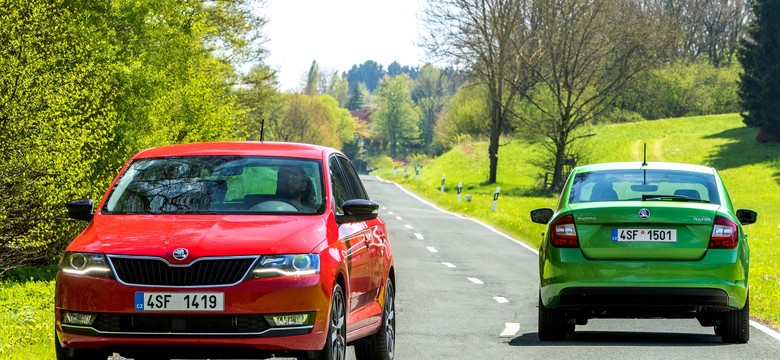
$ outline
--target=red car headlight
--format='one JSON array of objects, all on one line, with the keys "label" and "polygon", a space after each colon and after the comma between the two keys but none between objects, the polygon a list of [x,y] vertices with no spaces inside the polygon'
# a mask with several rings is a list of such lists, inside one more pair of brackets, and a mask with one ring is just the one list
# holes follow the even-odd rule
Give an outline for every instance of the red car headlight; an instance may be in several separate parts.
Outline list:
[{"label": "red car headlight", "polygon": [[320,272],[320,259],[319,254],[295,254],[293,255],[269,255],[261,257],[253,269],[253,274],[255,278],[263,278],[283,276],[295,276],[316,274]]},{"label": "red car headlight", "polygon": [[85,275],[103,277],[108,277],[112,274],[106,256],[102,254],[69,252],[65,254],[60,262],[59,267],[63,272],[71,274]]}]

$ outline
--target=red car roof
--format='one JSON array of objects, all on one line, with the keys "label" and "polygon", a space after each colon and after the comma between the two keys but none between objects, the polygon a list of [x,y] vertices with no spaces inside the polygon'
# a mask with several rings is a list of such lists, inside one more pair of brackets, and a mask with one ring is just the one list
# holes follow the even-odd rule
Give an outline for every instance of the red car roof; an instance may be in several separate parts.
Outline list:
[{"label": "red car roof", "polygon": [[174,156],[191,156],[224,155],[263,156],[304,158],[315,159],[322,159],[325,153],[339,152],[332,148],[317,145],[297,143],[276,142],[242,141],[236,141],[234,142],[206,142],[171,145],[147,149],[140,152],[133,157],[134,159],[141,158],[167,157]]}]

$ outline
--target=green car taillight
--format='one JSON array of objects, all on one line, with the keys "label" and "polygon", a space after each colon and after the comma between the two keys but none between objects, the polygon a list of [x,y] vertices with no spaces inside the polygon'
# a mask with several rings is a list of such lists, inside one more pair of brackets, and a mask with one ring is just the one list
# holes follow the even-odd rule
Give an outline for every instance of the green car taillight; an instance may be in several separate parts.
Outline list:
[{"label": "green car taillight", "polygon": [[738,232],[736,223],[723,216],[716,216],[714,222],[713,228],[708,247],[712,249],[732,249],[737,247],[738,241]]},{"label": "green car taillight", "polygon": [[549,227],[552,229],[551,238],[551,243],[554,247],[565,248],[574,248],[579,247],[579,241],[576,230],[573,215],[570,214],[559,218]]}]

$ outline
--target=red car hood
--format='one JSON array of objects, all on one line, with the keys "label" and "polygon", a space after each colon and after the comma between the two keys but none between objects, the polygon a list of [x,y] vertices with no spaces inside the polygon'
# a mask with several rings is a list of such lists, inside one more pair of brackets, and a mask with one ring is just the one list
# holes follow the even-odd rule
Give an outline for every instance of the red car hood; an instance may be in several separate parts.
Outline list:
[{"label": "red car hood", "polygon": [[252,255],[291,253],[309,253],[321,242],[326,239],[325,219],[323,215],[300,216],[236,215],[96,215],[89,227],[70,244],[67,250],[74,251],[113,254],[155,256],[163,257],[174,263],[183,263],[173,259],[171,255],[176,248],[186,248],[190,253],[184,264],[198,258],[210,256]]}]

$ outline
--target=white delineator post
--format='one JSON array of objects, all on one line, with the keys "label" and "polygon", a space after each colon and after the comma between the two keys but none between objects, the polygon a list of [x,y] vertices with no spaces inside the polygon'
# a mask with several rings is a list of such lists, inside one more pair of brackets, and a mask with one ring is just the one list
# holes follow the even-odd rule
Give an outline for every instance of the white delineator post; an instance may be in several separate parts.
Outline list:
[{"label": "white delineator post", "polygon": [[500,187],[497,187],[494,194],[493,201],[491,208],[491,212],[495,212],[497,207],[497,204],[500,193]]}]

